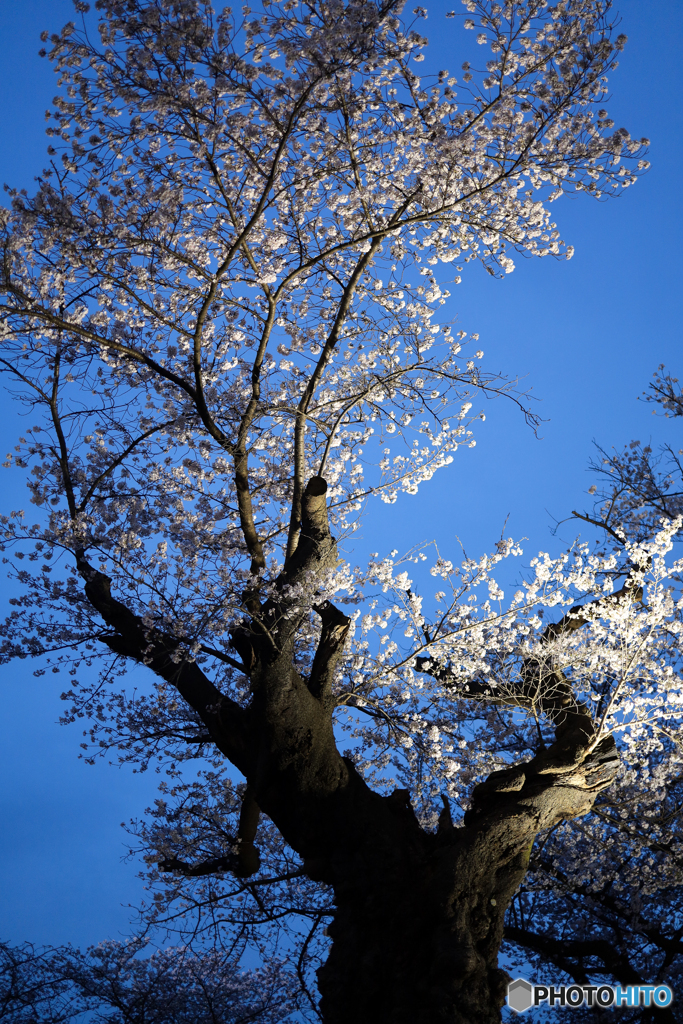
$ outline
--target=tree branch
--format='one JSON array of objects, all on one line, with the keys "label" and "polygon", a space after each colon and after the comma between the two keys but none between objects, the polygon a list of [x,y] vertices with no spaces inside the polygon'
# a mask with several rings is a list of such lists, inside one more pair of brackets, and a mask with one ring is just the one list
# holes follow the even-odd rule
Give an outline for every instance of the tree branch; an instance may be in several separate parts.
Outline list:
[{"label": "tree branch", "polygon": [[226,696],[212,683],[195,662],[178,657],[179,644],[176,638],[145,625],[141,618],[112,596],[110,578],[89,565],[81,548],[76,554],[78,570],[85,582],[85,594],[91,604],[115,633],[101,635],[100,639],[115,653],[130,658],[148,666],[157,674],[173,685],[204,722],[218,748],[245,774],[250,763],[247,719],[246,714],[239,704]]}]

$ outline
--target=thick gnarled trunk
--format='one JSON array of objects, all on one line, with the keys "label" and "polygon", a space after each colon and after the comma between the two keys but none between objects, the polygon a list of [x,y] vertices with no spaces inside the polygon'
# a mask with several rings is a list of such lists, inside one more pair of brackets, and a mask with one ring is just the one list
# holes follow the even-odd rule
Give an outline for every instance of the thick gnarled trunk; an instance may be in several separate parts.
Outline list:
[{"label": "thick gnarled trunk", "polygon": [[[334,940],[330,957],[318,974],[325,1024],[339,1024],[351,1020],[364,1024],[427,1024],[443,1020],[444,1024],[492,1024],[499,1021],[508,978],[497,966],[505,912],[526,871],[536,833],[565,818],[588,813],[597,793],[613,779],[618,763],[614,742],[608,738],[589,751],[583,750],[583,715],[565,719],[555,745],[528,764],[496,773],[476,789],[464,827],[453,828],[444,814],[437,834],[417,833],[410,824],[414,819],[405,794],[398,792],[386,801],[403,821],[403,843],[396,837],[373,835],[370,843],[337,863],[333,882],[338,910],[328,931]],[[566,764],[570,747],[582,749],[571,764]],[[564,771],[557,770],[560,761],[565,760]]]},{"label": "thick gnarled trunk", "polygon": [[[476,1021],[497,1022],[507,979],[496,967],[497,950],[502,936],[502,913],[508,881],[491,874],[470,835],[457,842],[444,844],[434,836],[425,837],[422,854],[402,857],[400,851],[379,857],[369,866],[361,855],[338,872],[340,877],[334,887],[337,911],[328,931],[334,941],[328,961],[318,972],[324,1024],[339,1024],[352,1020],[362,1024],[425,1024],[442,1021],[454,1024]],[[524,853],[511,859],[521,864]]]},{"label": "thick gnarled trunk", "polygon": [[[526,663],[518,692],[498,698],[501,703],[530,706],[530,701],[555,724],[556,741],[529,762],[497,771],[475,788],[463,825],[455,828],[445,807],[437,833],[424,832],[415,817],[407,790],[383,797],[369,788],[349,760],[339,754],[334,736],[332,681],[350,622],[327,601],[317,607],[323,629],[309,679],[304,679],[293,666],[294,638],[303,613],[287,604],[287,590],[309,582],[337,563],[336,546],[328,527],[324,481],[315,477],[303,491],[301,537],[280,578],[283,600],[259,603],[257,594],[247,594],[252,622],[233,636],[233,643],[251,679],[253,696],[246,710],[221,694],[195,663],[175,661],[173,638],[151,630],[111,595],[108,579],[79,556],[87,596],[114,632],[103,638],[113,650],[144,662],[172,684],[200,715],[218,748],[239,768],[249,783],[239,831],[240,849],[223,867],[243,877],[259,869],[254,840],[259,807],[267,813],[302,860],[308,876],[332,886],[337,910],[328,931],[333,940],[328,962],[318,971],[324,1024],[492,1024],[499,1020],[508,978],[496,967],[505,911],[524,876],[535,836],[563,819],[588,813],[598,792],[611,783],[619,764],[613,739],[597,740],[589,713],[576,700],[563,674],[536,661]],[[585,621],[574,608],[562,622],[545,630],[550,640],[558,630],[579,628]],[[495,698],[488,689],[474,684],[462,698]]]}]

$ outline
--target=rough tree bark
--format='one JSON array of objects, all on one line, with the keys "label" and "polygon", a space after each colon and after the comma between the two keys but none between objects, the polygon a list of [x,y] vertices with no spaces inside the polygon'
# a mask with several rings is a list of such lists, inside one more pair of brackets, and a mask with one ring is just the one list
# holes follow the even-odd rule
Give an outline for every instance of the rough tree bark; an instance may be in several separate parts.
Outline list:
[{"label": "rough tree bark", "polygon": [[[111,595],[108,578],[90,567],[82,552],[78,561],[87,596],[112,631],[103,639],[113,651],[141,661],[172,684],[202,718],[216,745],[247,778],[248,787],[240,825],[239,853],[226,866],[242,876],[259,869],[254,840],[258,808],[267,813],[302,860],[309,876],[332,886],[337,910],[328,931],[334,942],[327,962],[318,972],[325,1024],[435,1024],[489,1024],[499,1020],[508,976],[496,966],[506,908],[524,876],[536,834],[565,818],[587,814],[596,796],[614,777],[619,762],[612,738],[596,741],[589,712],[577,703],[566,679],[555,671],[550,678],[539,663],[527,664],[519,694],[505,698],[524,707],[532,701],[555,725],[555,742],[532,760],[494,773],[475,789],[463,826],[454,828],[446,805],[436,834],[425,832],[413,813],[408,790],[382,796],[371,790],[348,759],[338,753],[333,728],[332,678],[348,629],[347,617],[328,603],[318,607],[323,627],[310,678],[304,679],[293,666],[293,642],[302,615],[288,595],[288,587],[337,564],[336,546],[328,525],[324,479],[314,476],[303,492],[300,539],[278,582],[282,600],[262,603],[250,594],[251,623],[232,638],[251,682],[253,699],[246,710],[222,695],[194,662],[174,662],[175,639],[144,628],[142,621]],[[575,610],[546,632],[578,628],[587,620]],[[483,696],[474,686],[468,696]]]}]

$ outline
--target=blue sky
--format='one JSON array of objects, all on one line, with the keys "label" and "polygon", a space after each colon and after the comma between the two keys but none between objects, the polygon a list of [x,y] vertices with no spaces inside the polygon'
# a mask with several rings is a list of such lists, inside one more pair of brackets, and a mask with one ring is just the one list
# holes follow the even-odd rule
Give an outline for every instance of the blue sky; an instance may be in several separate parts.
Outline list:
[{"label": "blue sky", "polygon": [[[579,531],[568,522],[552,537],[553,521],[589,504],[587,464],[594,439],[606,447],[619,447],[632,438],[666,440],[683,447],[679,423],[652,417],[651,408],[636,400],[660,362],[683,372],[681,345],[681,145],[680,57],[683,47],[683,4],[678,0],[623,0],[618,6],[629,42],[612,80],[613,98],[606,104],[617,125],[651,138],[652,171],[619,199],[601,205],[583,196],[559,201],[552,210],[564,237],[577,250],[572,262],[519,260],[516,271],[501,282],[470,266],[449,304],[467,332],[478,331],[485,356],[482,367],[524,377],[538,399],[535,408],[544,420],[537,440],[510,403],[487,403],[487,420],[477,428],[477,448],[458,452],[453,463],[414,497],[403,496],[394,506],[373,504],[356,552],[407,548],[415,542],[436,539],[444,557],[458,558],[457,537],[473,556],[491,548],[508,518],[506,534],[526,539],[524,555],[565,546]],[[0,899],[0,939],[83,944],[124,934],[141,889],[134,864],[121,862],[127,845],[119,823],[140,814],[154,796],[157,778],[78,761],[78,727],[58,728],[59,688],[47,677],[33,679],[31,665],[20,663],[0,669],[3,700],[0,721],[0,820],[0,871],[5,883]],[[44,112],[56,90],[50,64],[37,56],[41,29],[56,29],[72,15],[70,0],[5,0],[0,6],[0,73],[5,95],[0,112],[0,180],[29,190],[45,159]],[[424,32],[435,40],[426,53],[432,66],[457,69],[463,57],[457,26],[442,16],[457,0],[431,4]],[[15,408],[3,397],[0,421],[0,445],[7,451],[22,428]],[[5,470],[0,499],[3,511],[28,504],[17,481]]]}]

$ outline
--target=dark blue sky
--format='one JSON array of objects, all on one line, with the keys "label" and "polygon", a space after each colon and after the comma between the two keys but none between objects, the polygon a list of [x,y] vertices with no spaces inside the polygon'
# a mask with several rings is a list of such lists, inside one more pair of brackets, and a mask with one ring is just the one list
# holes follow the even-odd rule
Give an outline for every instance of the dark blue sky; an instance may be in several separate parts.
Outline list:
[{"label": "dark blue sky", "polygon": [[[578,533],[574,524],[565,524],[557,537],[551,536],[552,518],[563,519],[572,508],[588,506],[586,469],[594,438],[607,447],[653,436],[683,448],[683,434],[677,422],[652,418],[650,408],[637,400],[659,362],[683,373],[681,342],[681,70],[683,6],[679,0],[624,0],[618,5],[629,42],[612,81],[613,99],[606,105],[617,124],[652,139],[652,171],[618,200],[599,205],[585,196],[558,202],[552,211],[565,239],[577,248],[572,262],[520,260],[516,271],[500,282],[469,266],[450,303],[464,330],[479,332],[485,367],[527,376],[544,423],[537,441],[510,404],[489,402],[474,450],[458,452],[453,463],[414,497],[402,497],[395,506],[373,505],[358,548],[386,551],[435,537],[444,556],[458,558],[456,535],[473,556],[491,548],[509,515],[507,534],[526,538],[525,553],[556,549]],[[157,779],[99,765],[89,768],[78,760],[78,727],[58,728],[60,679],[33,679],[31,665],[20,663],[0,669],[3,699],[0,720],[0,873],[4,881],[0,902],[0,939],[86,943],[125,934],[130,913],[125,907],[142,894],[133,863],[122,863],[126,840],[119,823],[140,814],[154,796]],[[72,16],[70,0],[6,0],[0,6],[0,74],[4,97],[0,113],[0,180],[30,189],[45,160],[44,112],[56,89],[49,63],[37,57],[40,30],[57,28]],[[432,3],[424,32],[434,38],[435,65],[456,71],[463,57],[452,52],[447,39],[459,30],[441,16],[458,1]],[[16,410],[3,397],[0,442],[8,450],[22,426]],[[29,504],[7,470],[0,496],[3,511]]]}]

